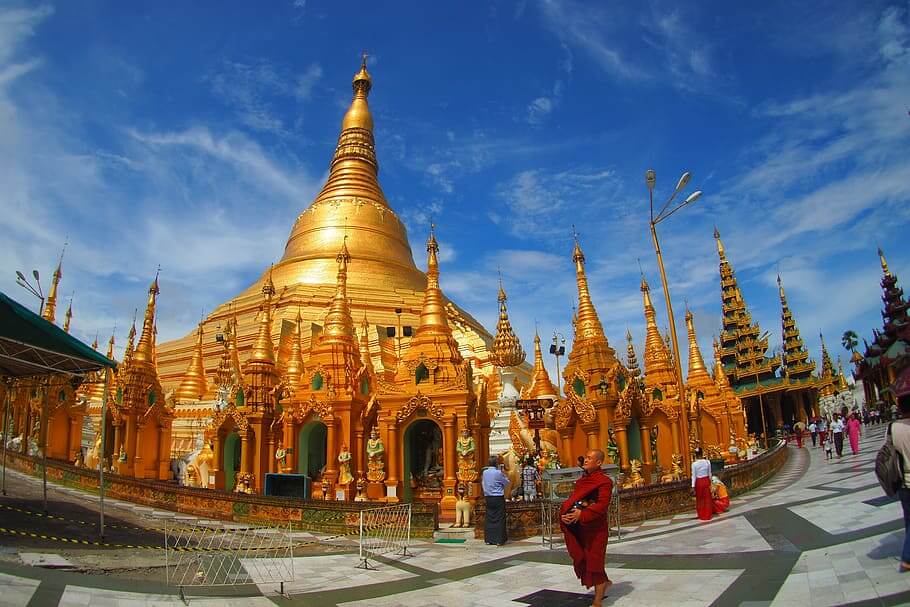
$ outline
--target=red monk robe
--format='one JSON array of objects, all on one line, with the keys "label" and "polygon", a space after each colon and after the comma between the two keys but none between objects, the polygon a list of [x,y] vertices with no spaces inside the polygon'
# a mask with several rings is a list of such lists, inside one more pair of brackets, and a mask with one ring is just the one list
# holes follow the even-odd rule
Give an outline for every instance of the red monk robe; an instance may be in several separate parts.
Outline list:
[{"label": "red monk robe", "polygon": [[563,502],[560,512],[560,516],[569,512],[577,501],[585,501],[590,504],[582,509],[578,523],[568,525],[560,520],[560,526],[565,538],[568,551],[572,559],[576,575],[587,588],[609,581],[605,571],[605,553],[608,540],[609,528],[608,512],[613,484],[610,478],[599,469],[583,476],[576,481],[573,493]]}]

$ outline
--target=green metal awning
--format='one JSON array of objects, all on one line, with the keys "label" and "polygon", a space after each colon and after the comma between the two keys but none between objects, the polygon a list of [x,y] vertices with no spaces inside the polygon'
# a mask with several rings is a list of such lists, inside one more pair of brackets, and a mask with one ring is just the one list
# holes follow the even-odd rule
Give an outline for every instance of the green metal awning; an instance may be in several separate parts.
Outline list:
[{"label": "green metal awning", "polygon": [[15,377],[55,374],[82,375],[105,367],[116,368],[117,364],[92,348],[26,308],[0,291],[0,375]]}]

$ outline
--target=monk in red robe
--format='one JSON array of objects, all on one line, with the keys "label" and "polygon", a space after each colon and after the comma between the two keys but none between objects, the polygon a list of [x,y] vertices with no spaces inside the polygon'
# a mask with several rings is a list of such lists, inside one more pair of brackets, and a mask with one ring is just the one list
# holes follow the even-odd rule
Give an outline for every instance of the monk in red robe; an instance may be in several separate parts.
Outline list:
[{"label": "monk in red robe", "polygon": [[575,573],[586,588],[595,587],[594,607],[600,607],[607,590],[612,584],[605,571],[605,555],[609,531],[609,506],[612,493],[612,480],[600,469],[606,455],[600,450],[591,450],[586,454],[583,464],[584,475],[577,480],[572,494],[563,502],[560,512],[560,526],[565,538],[568,551],[573,561]]}]

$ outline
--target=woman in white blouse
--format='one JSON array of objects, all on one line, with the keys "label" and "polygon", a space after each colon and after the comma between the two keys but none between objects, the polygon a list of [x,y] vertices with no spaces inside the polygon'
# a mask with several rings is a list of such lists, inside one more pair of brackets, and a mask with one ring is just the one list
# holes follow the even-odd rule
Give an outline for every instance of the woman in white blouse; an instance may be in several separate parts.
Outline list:
[{"label": "woman in white blouse", "polygon": [[692,463],[691,468],[691,480],[696,500],[696,509],[699,520],[710,520],[713,513],[713,505],[711,491],[711,466],[710,461],[704,458],[702,449],[700,447],[695,449],[695,459]]}]

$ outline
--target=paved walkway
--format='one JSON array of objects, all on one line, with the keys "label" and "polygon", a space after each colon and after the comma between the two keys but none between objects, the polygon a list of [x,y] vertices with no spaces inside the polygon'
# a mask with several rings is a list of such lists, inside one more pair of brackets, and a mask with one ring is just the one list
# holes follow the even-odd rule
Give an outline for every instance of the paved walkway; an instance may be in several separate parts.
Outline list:
[{"label": "paved walkway", "polygon": [[[862,453],[827,462],[821,449],[792,447],[787,465],[774,479],[754,492],[734,499],[731,511],[704,524],[688,513],[626,529],[622,541],[610,542],[607,571],[614,582],[606,605],[776,605],[910,605],[910,575],[897,573],[897,559],[904,536],[899,503],[884,498],[873,474],[874,455],[884,435],[884,425],[870,429],[861,444]],[[565,551],[543,549],[539,538],[495,548],[474,541],[463,544],[415,544],[410,558],[382,559],[375,571],[356,570],[357,556],[348,552],[294,558],[295,580],[285,586],[291,598],[276,596],[274,586],[232,588],[221,596],[189,596],[189,605],[239,605],[464,606],[570,606],[590,604],[591,596],[576,581]],[[0,605],[183,605],[175,590],[156,584],[0,563]]]}]

